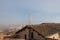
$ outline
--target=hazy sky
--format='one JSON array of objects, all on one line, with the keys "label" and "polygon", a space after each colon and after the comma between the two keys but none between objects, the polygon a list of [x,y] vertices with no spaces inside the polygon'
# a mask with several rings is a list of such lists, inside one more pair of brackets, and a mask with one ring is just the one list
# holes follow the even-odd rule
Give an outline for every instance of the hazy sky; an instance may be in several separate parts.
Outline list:
[{"label": "hazy sky", "polygon": [[31,17],[31,21],[34,25],[35,24],[43,22],[60,22],[60,0],[0,0],[0,24],[22,24],[20,23],[25,24],[29,23],[28,22],[28,16],[30,13]]}]

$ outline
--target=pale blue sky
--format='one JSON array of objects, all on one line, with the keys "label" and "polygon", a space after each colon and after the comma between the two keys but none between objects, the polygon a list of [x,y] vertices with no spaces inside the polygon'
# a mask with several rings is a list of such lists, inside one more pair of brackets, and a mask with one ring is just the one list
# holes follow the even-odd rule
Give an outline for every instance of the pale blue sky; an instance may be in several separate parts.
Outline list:
[{"label": "pale blue sky", "polygon": [[0,0],[0,24],[5,24],[3,25],[8,24],[22,24],[20,23],[25,24],[29,23],[28,22],[28,16],[30,13],[31,17],[31,20],[32,24],[39,24],[45,22],[58,22],[56,23],[60,22],[60,0]]}]

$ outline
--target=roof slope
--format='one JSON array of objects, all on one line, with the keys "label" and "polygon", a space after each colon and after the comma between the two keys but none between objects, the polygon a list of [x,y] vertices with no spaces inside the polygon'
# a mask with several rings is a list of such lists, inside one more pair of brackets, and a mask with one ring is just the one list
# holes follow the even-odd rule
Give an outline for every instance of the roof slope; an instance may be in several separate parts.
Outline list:
[{"label": "roof slope", "polygon": [[[41,34],[45,36],[51,35],[56,33],[60,31],[58,28],[60,27],[60,24],[50,23],[43,23],[39,25],[29,25],[27,26],[32,28]],[[16,33],[20,31],[22,31],[22,29],[24,29],[26,26],[25,27],[20,30],[19,29]]]}]

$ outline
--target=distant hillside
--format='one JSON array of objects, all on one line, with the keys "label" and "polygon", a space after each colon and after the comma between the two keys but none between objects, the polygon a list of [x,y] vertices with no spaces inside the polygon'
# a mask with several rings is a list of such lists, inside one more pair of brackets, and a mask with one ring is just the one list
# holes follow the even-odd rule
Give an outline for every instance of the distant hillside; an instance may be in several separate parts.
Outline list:
[{"label": "distant hillside", "polygon": [[32,25],[30,26],[39,32],[44,35],[50,35],[55,33],[60,32],[60,23],[44,23],[36,25]]},{"label": "distant hillside", "polygon": [[[44,35],[47,35],[53,33],[51,34],[58,32],[60,32],[60,23],[40,23],[42,24],[31,25],[32,27],[33,28],[40,32]],[[4,30],[2,31],[6,32],[10,29],[7,28],[11,26],[8,26],[6,29],[5,26],[1,26],[1,30]],[[20,25],[14,26],[16,25],[12,26],[15,27],[19,26]],[[44,31],[44,32],[43,33],[43,31]]]},{"label": "distant hillside", "polygon": [[39,25],[43,25],[50,28],[55,29],[58,31],[60,31],[60,23],[43,23]]}]

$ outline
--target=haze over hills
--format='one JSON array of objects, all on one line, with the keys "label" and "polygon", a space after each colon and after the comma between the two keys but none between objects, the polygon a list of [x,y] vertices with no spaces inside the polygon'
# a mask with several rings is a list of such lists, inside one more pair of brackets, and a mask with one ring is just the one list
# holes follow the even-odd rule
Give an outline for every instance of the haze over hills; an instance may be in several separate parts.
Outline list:
[{"label": "haze over hills", "polygon": [[[53,29],[57,29],[55,30],[60,31],[60,23],[43,23],[39,24],[35,24],[33,25],[38,25],[42,27],[44,26],[45,27],[51,28],[51,31]],[[20,29],[24,27],[25,26],[17,25],[10,25],[8,26],[0,26],[0,30],[4,31],[8,31],[9,29],[9,28],[14,30],[15,29]]]},{"label": "haze over hills", "polygon": [[0,30],[3,31],[7,31],[12,28],[13,29],[20,29],[25,25],[19,24],[21,25],[0,25]]}]

